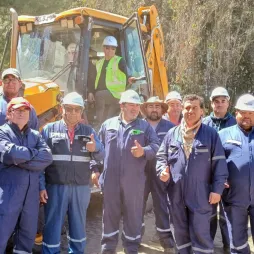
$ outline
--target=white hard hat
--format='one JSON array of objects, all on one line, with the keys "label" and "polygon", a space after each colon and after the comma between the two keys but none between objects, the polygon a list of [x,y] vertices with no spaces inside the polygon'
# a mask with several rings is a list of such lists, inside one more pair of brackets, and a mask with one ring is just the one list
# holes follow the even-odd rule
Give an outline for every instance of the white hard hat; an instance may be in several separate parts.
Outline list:
[{"label": "white hard hat", "polygon": [[79,106],[83,108],[84,108],[84,101],[81,95],[76,92],[70,92],[72,93],[68,93],[63,99],[62,103],[63,105],[66,104]]},{"label": "white hard hat", "polygon": [[254,96],[250,94],[245,94],[241,96],[240,96],[238,100],[237,101],[235,108],[239,110],[248,111],[254,111]]},{"label": "white hard hat", "polygon": [[103,42],[103,46],[110,46],[117,47],[118,45],[116,38],[112,36],[109,36],[105,37],[105,38]]},{"label": "white hard hat", "polygon": [[137,92],[133,90],[128,90],[124,92],[123,92],[120,99],[119,104],[126,103],[142,104],[141,100]]},{"label": "white hard hat", "polygon": [[5,77],[5,76],[10,75],[12,75],[19,79],[20,79],[20,73],[17,69],[13,68],[9,68],[5,70],[4,70],[2,74],[2,79],[6,78]]},{"label": "white hard hat", "polygon": [[228,98],[229,101],[230,99],[230,97],[227,90],[223,87],[219,87],[215,88],[212,92],[212,93],[210,97],[210,101],[214,101],[212,100],[216,97],[223,96]]},{"label": "white hard hat", "polygon": [[176,100],[182,101],[182,97],[181,96],[177,91],[172,91],[168,93],[165,100],[166,104],[169,100],[175,100],[178,99]]}]

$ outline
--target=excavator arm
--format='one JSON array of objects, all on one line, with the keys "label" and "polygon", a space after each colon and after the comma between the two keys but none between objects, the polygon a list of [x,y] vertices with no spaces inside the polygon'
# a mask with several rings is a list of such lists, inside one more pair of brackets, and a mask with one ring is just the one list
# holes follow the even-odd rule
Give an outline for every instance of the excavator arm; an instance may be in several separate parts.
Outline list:
[{"label": "excavator arm", "polygon": [[152,90],[152,94],[158,96],[163,100],[168,92],[168,84],[166,64],[164,39],[162,30],[158,14],[156,7],[153,5],[146,7],[140,7],[138,10],[138,15],[140,23],[146,26],[148,32],[143,32],[143,39],[146,57],[148,67],[149,71]]}]

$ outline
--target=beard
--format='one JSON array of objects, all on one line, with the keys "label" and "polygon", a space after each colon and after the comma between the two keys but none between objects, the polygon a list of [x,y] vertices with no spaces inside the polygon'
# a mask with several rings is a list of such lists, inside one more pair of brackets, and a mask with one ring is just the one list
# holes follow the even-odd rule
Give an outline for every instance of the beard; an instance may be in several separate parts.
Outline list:
[{"label": "beard", "polygon": [[157,121],[161,119],[161,115],[160,115],[156,112],[152,112],[151,114],[147,116],[148,119],[152,121]]}]

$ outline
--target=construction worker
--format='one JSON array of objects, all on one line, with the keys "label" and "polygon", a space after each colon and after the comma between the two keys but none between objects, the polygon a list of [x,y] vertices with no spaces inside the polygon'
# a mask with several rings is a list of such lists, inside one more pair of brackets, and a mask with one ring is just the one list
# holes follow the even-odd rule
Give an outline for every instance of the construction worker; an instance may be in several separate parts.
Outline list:
[{"label": "construction worker", "polygon": [[229,173],[228,182],[229,188],[224,191],[222,199],[224,205],[225,215],[228,226],[230,242],[230,253],[238,253],[251,254],[248,242],[248,216],[250,216],[252,239],[254,236],[254,177],[253,171],[254,167],[254,105],[254,95],[246,94],[239,97],[235,106],[236,112],[236,118],[237,124],[228,128],[221,130],[219,134],[225,151]]},{"label": "construction worker", "polygon": [[29,117],[32,107],[28,101],[21,97],[17,97],[10,100],[7,106],[6,116],[8,122],[0,127],[0,151],[1,155],[0,166],[0,253],[5,253],[7,242],[14,231],[14,246],[13,253],[32,253],[32,249],[37,229],[37,224],[39,205],[39,173],[52,162],[52,156],[49,148],[42,138],[39,132],[28,127]]},{"label": "construction worker", "polygon": [[176,91],[172,91],[167,94],[165,101],[167,103],[168,107],[168,111],[164,114],[163,118],[167,120],[168,120],[175,125],[179,125],[181,121],[182,117],[182,99],[181,95],[177,92]]},{"label": "construction worker", "polygon": [[[119,110],[118,103],[122,92],[126,91],[127,75],[127,69],[125,60],[121,57],[116,55],[116,50],[118,46],[118,43],[115,37],[111,36],[106,36],[103,43],[104,58],[100,60],[96,63],[96,67],[97,73],[95,82],[94,86],[89,86],[88,102],[96,102],[96,113],[97,121],[99,125],[105,120],[118,114]],[[136,79],[133,77],[128,77],[128,83],[131,83]],[[108,111],[106,111],[106,107],[108,107]]]},{"label": "construction worker", "polygon": [[[230,97],[227,90],[223,87],[216,87],[212,92],[210,97],[211,105],[213,110],[210,115],[204,118],[203,121],[204,124],[208,125],[218,131],[236,124],[235,118],[228,112]],[[220,202],[219,224],[221,231],[223,246],[225,252],[229,252],[229,239],[226,221],[225,220],[223,209]],[[215,239],[217,228],[217,212],[218,204],[213,206],[213,215],[211,221],[211,234],[213,239]]]},{"label": "construction worker", "polygon": [[203,123],[210,126],[216,130],[219,131],[224,128],[232,126],[236,124],[236,121],[234,117],[228,112],[229,106],[230,97],[227,90],[223,87],[216,87],[212,92],[210,98],[212,110],[211,114],[203,119]]},{"label": "construction worker", "polygon": [[105,148],[104,170],[101,176],[100,182],[102,183],[104,197],[103,210],[102,254],[116,253],[119,231],[119,224],[123,216],[123,225],[122,240],[125,253],[137,254],[139,245],[141,241],[145,179],[145,166],[148,160],[154,159],[159,146],[159,141],[152,127],[145,120],[138,118],[141,101],[139,95],[133,90],[128,90],[122,93],[119,103],[121,110],[121,114],[104,122],[101,127],[100,132],[100,136]]},{"label": "construction worker", "polygon": [[[1,94],[0,95],[0,125],[3,125],[6,121],[6,113],[7,105],[10,101],[12,99],[16,97],[20,96],[20,91],[22,88],[21,76],[18,70],[13,68],[9,68],[2,72],[2,85],[3,89]],[[31,111],[29,115],[29,120],[28,124],[30,128],[37,130],[39,129],[39,123],[34,109],[31,105]]]},{"label": "construction worker", "polygon": [[[92,128],[80,122],[84,105],[83,97],[74,91],[64,96],[62,104],[63,116],[62,120],[47,124],[42,131],[42,135],[52,151],[53,157],[53,163],[45,169],[45,174],[41,175],[40,190],[40,201],[45,204],[45,225],[43,235],[43,244],[42,253],[60,253],[61,230],[63,225],[66,214],[68,214],[69,230],[68,241],[69,239],[69,253],[84,253],[86,242],[86,235],[85,231],[86,219],[86,212],[90,199],[90,190],[89,181],[91,176],[90,161],[93,159],[101,161],[104,156],[104,149]],[[92,179],[97,179],[98,176]]]},{"label": "construction worker", "polygon": [[[156,159],[148,161],[145,170],[146,176],[146,180],[144,202],[144,206],[145,208],[150,192],[152,195],[154,209],[156,229],[159,236],[160,244],[164,249],[164,253],[174,253],[174,240],[170,228],[168,207],[167,194],[165,186],[156,175]],[[168,108],[167,104],[160,100],[158,96],[150,97],[146,102],[141,105],[141,111],[147,121],[155,131],[161,143],[167,133],[174,125],[169,121],[161,118],[166,113]]]},{"label": "construction worker", "polygon": [[212,215],[212,205],[218,203],[220,200],[228,174],[224,151],[219,136],[215,130],[201,122],[201,116],[203,115],[204,105],[203,98],[196,95],[186,95],[183,100],[183,118],[180,125],[171,129],[165,137],[157,154],[157,171],[162,181],[168,183],[168,195],[170,203],[170,218],[172,225],[172,230],[178,251],[181,254],[196,253],[194,254],[213,253],[213,240],[210,233],[210,219]]}]

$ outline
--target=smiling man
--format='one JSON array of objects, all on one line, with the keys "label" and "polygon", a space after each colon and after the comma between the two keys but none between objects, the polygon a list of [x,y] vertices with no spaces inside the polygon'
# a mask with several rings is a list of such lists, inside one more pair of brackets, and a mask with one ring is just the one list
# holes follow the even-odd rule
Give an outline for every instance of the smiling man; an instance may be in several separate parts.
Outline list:
[{"label": "smiling man", "polygon": [[168,184],[167,190],[170,203],[169,208],[173,228],[172,232],[178,249],[178,253],[183,254],[196,253],[194,254],[213,253],[213,240],[210,234],[210,220],[212,213],[212,204],[216,204],[220,201],[224,186],[225,181],[228,175],[225,157],[222,145],[219,137],[216,131],[207,125],[202,124],[201,119],[203,114],[204,106],[203,98],[196,95],[186,95],[183,100],[183,118],[180,125],[169,130],[163,141],[157,154],[157,163],[156,167],[160,179]]},{"label": "smiling man", "polygon": [[134,77],[127,77],[127,68],[125,60],[121,56],[117,56],[116,52],[118,45],[116,38],[112,36],[106,36],[103,42],[103,46],[104,58],[96,62],[96,70],[97,72],[95,82],[94,84],[90,84],[89,88],[88,101],[96,103],[96,113],[97,121],[99,125],[107,119],[117,115],[119,111],[118,103],[122,92],[126,91],[127,78],[130,85],[135,79]]},{"label": "smiling man", "polygon": [[[203,119],[203,123],[213,128],[217,131],[219,131],[225,128],[232,126],[236,124],[236,120],[228,111],[230,101],[230,97],[227,90],[223,87],[216,87],[212,92],[210,97],[211,105],[213,110],[210,115]],[[219,224],[221,232],[222,238],[223,248],[225,252],[229,252],[229,239],[227,226],[224,215],[223,210],[220,202],[219,204]],[[213,213],[211,221],[211,235],[214,240],[216,234],[217,228],[217,217],[218,204],[213,206]]]},{"label": "smiling man", "polygon": [[253,173],[254,166],[254,105],[254,95],[246,94],[240,97],[237,102],[235,107],[236,111],[236,118],[237,124],[231,127],[221,130],[219,134],[225,151],[229,173],[228,183],[230,187],[223,193],[223,199],[224,207],[229,233],[231,253],[250,253],[250,249],[248,243],[248,217],[250,217],[252,237],[254,237],[254,171]]},{"label": "smiling man", "polygon": [[[6,117],[7,105],[10,101],[12,99],[19,96],[24,96],[20,94],[20,93],[22,86],[21,78],[20,74],[18,70],[13,68],[9,68],[2,72],[2,83],[3,91],[1,95],[0,93],[0,125],[3,125],[6,121]],[[37,130],[39,129],[39,125],[36,113],[33,107],[31,107],[31,111],[29,115],[29,120],[28,124],[30,128]]]},{"label": "smiling man", "polygon": [[[43,235],[43,244],[42,253],[60,253],[61,230],[63,225],[66,214],[68,214],[69,230],[68,238],[69,242],[69,253],[83,254],[86,246],[86,234],[85,230],[86,222],[86,213],[90,198],[90,190],[89,181],[91,176],[90,161],[92,160],[101,161],[104,156],[104,149],[95,132],[91,127],[82,123],[82,113],[84,109],[84,101],[81,95],[73,91],[65,96],[62,103],[63,116],[62,120],[47,124],[42,131],[42,136],[51,149],[53,156],[53,163],[45,169],[45,174],[41,175],[40,188],[40,202],[45,204],[45,225]],[[97,176],[92,177],[96,180]]]},{"label": "smiling man", "polygon": [[145,166],[148,160],[154,159],[159,146],[159,141],[152,127],[145,120],[138,118],[141,101],[139,96],[134,90],[128,90],[121,94],[120,105],[121,112],[120,116],[114,117],[104,122],[100,130],[100,137],[105,147],[105,151],[104,170],[101,179],[104,197],[103,210],[102,254],[115,254],[118,241],[119,229],[121,219],[123,216],[123,228],[122,237],[125,253],[130,254],[137,254],[141,238],[143,214],[143,208],[145,181]]},{"label": "smiling man", "polygon": [[20,96],[11,100],[7,106],[7,123],[0,127],[0,151],[1,155],[0,168],[0,253],[5,253],[7,241],[14,231],[14,248],[13,253],[31,253],[37,228],[37,219],[39,207],[39,173],[52,162],[52,156],[49,148],[38,132],[29,128],[28,123],[31,110],[31,104]]},{"label": "smiling man", "polygon": [[[174,246],[174,240],[171,232],[169,218],[168,206],[167,193],[165,189],[165,186],[156,175],[156,158],[147,162],[145,170],[146,176],[146,181],[144,199],[144,213],[149,194],[150,192],[152,196],[155,218],[156,229],[158,234],[161,246],[164,248],[164,253],[175,253]],[[150,124],[155,131],[161,143],[167,133],[174,125],[169,121],[161,118],[166,113],[168,108],[167,104],[160,100],[158,96],[150,97],[146,102],[141,105],[141,110],[144,116],[146,121]]]}]

